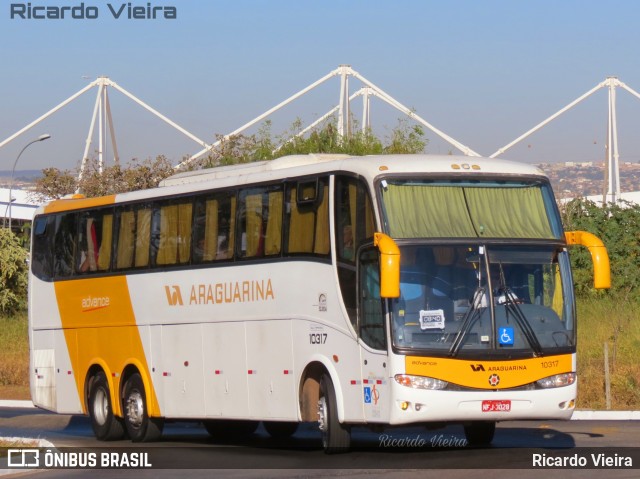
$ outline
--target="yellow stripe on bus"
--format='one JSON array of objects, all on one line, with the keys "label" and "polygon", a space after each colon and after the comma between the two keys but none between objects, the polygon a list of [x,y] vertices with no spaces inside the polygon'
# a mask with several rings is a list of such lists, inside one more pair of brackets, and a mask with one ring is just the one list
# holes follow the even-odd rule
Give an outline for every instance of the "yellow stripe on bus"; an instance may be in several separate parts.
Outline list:
[{"label": "yellow stripe on bus", "polygon": [[405,362],[406,374],[430,377],[465,387],[481,389],[500,389],[517,387],[532,383],[540,379],[558,374],[573,372],[573,360],[570,354],[533,358],[518,360],[503,360],[499,361],[479,360],[472,361],[448,358],[436,358],[407,356]]},{"label": "yellow stripe on bus", "polygon": [[115,203],[115,195],[107,195],[107,196],[77,199],[63,199],[52,201],[45,206],[44,211],[46,214],[74,210],[100,206],[111,205]]},{"label": "yellow stripe on bus", "polygon": [[122,416],[121,406],[118,396],[120,389],[121,375],[127,365],[137,365],[144,382],[150,416],[160,416],[160,410],[154,388],[150,380],[149,367],[132,307],[126,276],[109,277],[54,282],[57,302],[79,396],[85,413],[86,409],[84,390],[87,372],[94,365],[100,365],[105,371],[110,385],[113,411],[117,415]]}]

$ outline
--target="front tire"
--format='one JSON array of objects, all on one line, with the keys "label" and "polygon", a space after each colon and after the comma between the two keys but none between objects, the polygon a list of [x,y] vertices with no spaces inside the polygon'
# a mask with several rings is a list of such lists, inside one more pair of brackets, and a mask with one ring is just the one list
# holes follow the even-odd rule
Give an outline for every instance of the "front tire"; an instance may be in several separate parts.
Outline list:
[{"label": "front tire", "polygon": [[110,441],[122,439],[125,434],[125,427],[122,419],[114,415],[111,400],[109,385],[105,374],[101,371],[90,379],[88,401],[88,410],[93,430],[97,439],[103,441]]},{"label": "front tire", "polygon": [[465,436],[469,444],[473,446],[489,446],[493,440],[496,427],[496,422],[476,422],[464,425]]},{"label": "front tire", "polygon": [[334,386],[329,376],[325,374],[322,377],[320,383],[320,398],[318,402],[318,418],[319,428],[322,434],[322,442],[325,453],[330,454],[347,452],[350,446],[351,440],[351,434],[350,427],[340,423],[338,418],[337,403]]},{"label": "front tire", "polygon": [[133,373],[125,383],[123,394],[123,410],[126,429],[133,442],[150,442],[158,440],[161,436],[164,423],[163,418],[153,418],[148,416],[148,406],[143,382],[139,373]]}]

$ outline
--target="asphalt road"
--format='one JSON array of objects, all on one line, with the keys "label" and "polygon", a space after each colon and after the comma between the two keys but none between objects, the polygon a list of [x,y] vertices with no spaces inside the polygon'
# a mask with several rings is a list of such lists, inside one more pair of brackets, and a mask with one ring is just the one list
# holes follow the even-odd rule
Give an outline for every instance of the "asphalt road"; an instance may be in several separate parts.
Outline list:
[{"label": "asphalt road", "polygon": [[[421,428],[406,428],[375,432],[362,428],[354,428],[352,452],[327,457],[320,448],[320,437],[314,424],[303,424],[291,439],[274,441],[261,426],[255,434],[239,439],[212,439],[198,423],[179,422],[167,424],[161,441],[143,446],[126,440],[106,443],[95,440],[88,419],[80,416],[57,415],[30,408],[0,408],[0,436],[42,438],[55,444],[52,454],[94,454],[99,460],[102,452],[115,453],[118,458],[144,458],[153,465],[154,469],[52,469],[34,472],[22,471],[19,475],[50,479],[77,477],[107,478],[124,477],[146,478],[175,477],[178,469],[181,478],[212,477],[332,477],[337,475],[355,478],[396,477],[436,477],[443,479],[484,476],[525,479],[537,477],[570,479],[574,477],[640,478],[640,421],[557,421],[509,422],[499,424],[492,448],[471,448],[465,444],[462,427],[454,426],[432,431]],[[591,466],[597,459],[618,462],[618,468],[592,469],[568,466],[564,469],[532,467],[534,459],[555,462],[572,458]],[[633,468],[625,466],[626,457],[631,457]]]}]

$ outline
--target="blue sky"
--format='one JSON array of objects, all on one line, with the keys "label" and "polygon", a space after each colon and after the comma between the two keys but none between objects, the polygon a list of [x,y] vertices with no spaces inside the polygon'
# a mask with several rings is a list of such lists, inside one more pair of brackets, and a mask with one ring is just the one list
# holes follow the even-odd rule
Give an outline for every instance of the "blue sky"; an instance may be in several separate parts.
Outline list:
[{"label": "blue sky", "polygon": [[[177,20],[114,20],[106,4],[119,8],[123,1],[84,0],[85,7],[98,7],[98,20],[26,20],[10,18],[10,0],[0,1],[0,142],[103,74],[202,139],[212,142],[215,135],[230,132],[343,64],[347,64],[446,133],[480,153],[489,155],[611,75],[640,92],[640,63],[638,59],[640,5],[637,1],[547,0],[532,1],[470,0],[437,1],[275,0],[236,1],[151,0],[152,5],[177,7]],[[608,104],[605,89],[502,156],[528,162],[601,160],[603,156]],[[9,170],[22,145],[46,131],[53,136],[49,141],[31,146],[21,159],[19,170],[46,167],[75,168],[82,156],[97,90],[91,90],[67,107],[0,149],[0,170]],[[183,155],[198,152],[200,147],[112,89],[110,96],[121,160],[150,157],[163,153],[177,163]],[[283,131],[299,116],[307,125],[337,104],[340,84],[335,78],[273,117],[275,134]],[[618,88],[619,138],[621,161],[640,161],[640,100]],[[372,123],[378,135],[385,136],[402,115],[379,101],[372,100]],[[427,130],[428,153],[446,153],[452,148]],[[31,0],[31,5],[76,6],[83,2],[76,0]],[[146,6],[147,1],[131,0],[132,5]],[[352,93],[361,85],[351,82]]]}]

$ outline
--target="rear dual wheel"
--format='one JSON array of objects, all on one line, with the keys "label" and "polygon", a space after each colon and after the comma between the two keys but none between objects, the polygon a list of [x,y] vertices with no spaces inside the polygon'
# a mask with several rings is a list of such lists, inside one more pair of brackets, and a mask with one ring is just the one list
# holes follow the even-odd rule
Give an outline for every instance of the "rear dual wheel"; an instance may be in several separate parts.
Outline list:
[{"label": "rear dual wheel", "polygon": [[148,406],[146,394],[143,382],[139,373],[133,373],[127,380],[123,389],[123,402],[122,406],[124,417],[124,421],[126,429],[133,442],[152,442],[157,440],[161,437],[164,424],[164,420],[161,418],[150,417],[148,413]]},{"label": "rear dual wheel", "polygon": [[109,384],[107,380],[106,376],[103,372],[99,372],[91,378],[89,385],[88,406],[88,410],[91,422],[92,428],[97,439],[103,441],[110,441],[122,439],[125,434],[125,428],[123,420],[113,414]]}]

